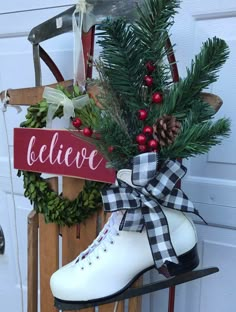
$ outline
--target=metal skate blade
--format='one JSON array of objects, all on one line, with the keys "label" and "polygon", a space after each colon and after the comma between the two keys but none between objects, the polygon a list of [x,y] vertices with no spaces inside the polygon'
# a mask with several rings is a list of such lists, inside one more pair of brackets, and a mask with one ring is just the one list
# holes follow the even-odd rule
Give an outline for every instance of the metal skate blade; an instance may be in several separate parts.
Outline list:
[{"label": "metal skate blade", "polygon": [[216,267],[207,268],[199,269],[192,271],[173,277],[149,284],[134,288],[128,288],[119,294],[100,299],[98,300],[82,302],[73,302],[60,300],[55,297],[55,307],[64,311],[77,310],[96,306],[115,302],[123,300],[142,295],[156,291],[174,286],[201,278],[218,272],[220,270]]}]

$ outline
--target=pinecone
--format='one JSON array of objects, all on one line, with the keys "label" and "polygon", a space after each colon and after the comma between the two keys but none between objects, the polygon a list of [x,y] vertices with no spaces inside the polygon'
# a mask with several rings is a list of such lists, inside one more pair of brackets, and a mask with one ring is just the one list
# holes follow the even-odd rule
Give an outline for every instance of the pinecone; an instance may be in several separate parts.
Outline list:
[{"label": "pinecone", "polygon": [[179,134],[181,128],[181,124],[176,119],[176,117],[167,115],[163,115],[163,116],[157,119],[156,123],[153,127],[154,131],[154,138],[158,140],[160,146],[167,146],[173,144],[177,135]]}]

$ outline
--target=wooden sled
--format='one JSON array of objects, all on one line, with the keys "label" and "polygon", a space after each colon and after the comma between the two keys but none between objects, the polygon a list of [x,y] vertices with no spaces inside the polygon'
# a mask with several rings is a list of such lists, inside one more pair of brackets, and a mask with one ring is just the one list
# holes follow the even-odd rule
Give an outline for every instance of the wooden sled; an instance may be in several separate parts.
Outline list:
[{"label": "wooden sled", "polygon": [[[174,312],[175,285],[187,282],[218,272],[218,268],[206,268],[200,269],[165,280],[146,285],[142,285],[140,280],[134,285],[115,297],[98,302],[76,303],[66,303],[56,299],[54,308],[54,300],[51,293],[49,285],[49,280],[52,273],[58,269],[60,261],[63,265],[74,259],[80,251],[84,250],[92,241],[96,236],[98,230],[106,220],[102,212],[90,219],[84,224],[76,226],[70,228],[66,227],[62,228],[54,224],[46,224],[42,215],[38,215],[33,210],[28,219],[28,303],[27,312],[37,312],[39,306],[41,312],[49,312],[61,310],[81,310],[86,309],[87,312],[95,312],[95,306],[99,306],[99,312],[112,312],[115,306],[114,302],[120,301],[117,312],[124,312],[124,300],[129,298],[129,312],[137,312],[141,311],[141,305],[140,296],[146,294],[166,288],[170,288],[169,297],[169,312]],[[37,26],[30,32],[29,39],[33,46],[33,50],[35,69],[35,88],[29,88],[13,90],[7,90],[0,93],[0,97],[3,101],[7,95],[7,103],[13,105],[33,105],[42,99],[42,94],[44,89],[41,85],[41,79],[40,56],[51,70],[57,81],[67,87],[72,86],[72,80],[65,81],[62,75],[56,65],[45,51],[40,47],[40,42],[71,30],[71,15],[74,9],[72,8]],[[63,196],[72,200],[76,197],[83,187],[84,180],[79,179],[63,177]],[[93,55],[95,27],[88,32],[82,35],[85,61],[87,61],[87,55]],[[205,101],[214,107],[216,112],[222,104],[222,100],[213,94],[202,94]],[[174,55],[174,53],[168,55],[172,70],[173,81],[178,81],[179,77]],[[54,191],[58,191],[58,185],[57,178],[53,178],[49,182]],[[56,29],[56,19],[63,18],[66,22],[62,28]],[[86,68],[87,77],[91,77],[91,66]],[[62,246],[61,255],[59,258],[59,250],[60,240],[62,240]],[[166,46],[171,47],[169,39]],[[37,297],[40,289],[40,299]],[[40,284],[37,282],[40,278]]]}]

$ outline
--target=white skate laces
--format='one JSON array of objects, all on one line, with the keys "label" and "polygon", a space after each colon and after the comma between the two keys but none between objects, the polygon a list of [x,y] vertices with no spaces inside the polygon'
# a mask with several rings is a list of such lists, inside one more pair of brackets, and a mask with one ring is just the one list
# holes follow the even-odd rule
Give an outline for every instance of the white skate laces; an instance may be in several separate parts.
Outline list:
[{"label": "white skate laces", "polygon": [[120,221],[116,220],[120,218],[118,218],[118,213],[113,213],[110,217],[97,237],[90,246],[79,255],[76,260],[75,264],[80,266],[81,270],[83,270],[87,267],[93,265],[94,261],[98,261],[101,257],[102,259],[102,254],[109,251],[109,245],[113,245],[115,242],[115,237],[120,236],[119,231],[118,229]]}]

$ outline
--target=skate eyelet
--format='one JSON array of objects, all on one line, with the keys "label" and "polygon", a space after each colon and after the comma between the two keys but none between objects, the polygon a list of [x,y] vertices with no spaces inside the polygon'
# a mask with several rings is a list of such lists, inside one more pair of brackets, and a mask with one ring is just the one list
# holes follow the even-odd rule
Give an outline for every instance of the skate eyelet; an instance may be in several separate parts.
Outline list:
[{"label": "skate eyelet", "polygon": [[96,256],[96,259],[100,259],[100,257],[98,256]]},{"label": "skate eyelet", "polygon": [[102,250],[105,252],[107,252],[107,249]]},{"label": "skate eyelet", "polygon": [[116,235],[119,236],[120,236],[119,232],[117,232]]},{"label": "skate eyelet", "polygon": [[90,267],[92,264],[90,261],[89,263]]},{"label": "skate eyelet", "polygon": [[110,241],[110,244],[114,244],[114,241]]},{"label": "skate eyelet", "polygon": [[81,270],[84,270],[84,267],[81,267]]}]

